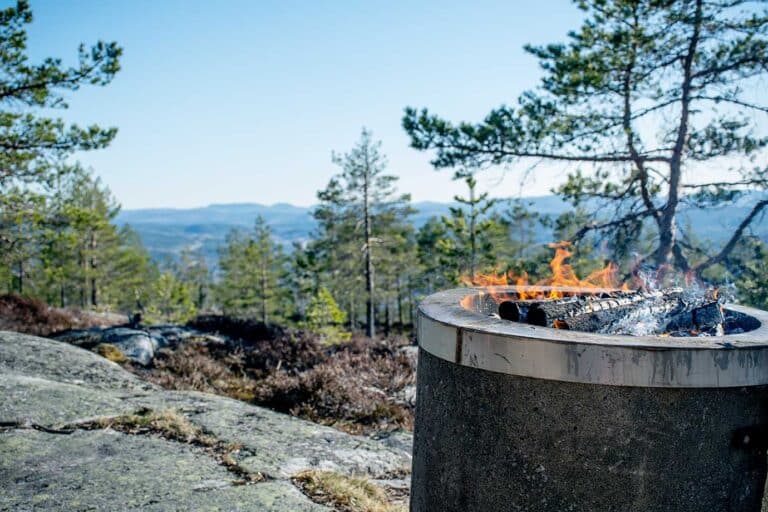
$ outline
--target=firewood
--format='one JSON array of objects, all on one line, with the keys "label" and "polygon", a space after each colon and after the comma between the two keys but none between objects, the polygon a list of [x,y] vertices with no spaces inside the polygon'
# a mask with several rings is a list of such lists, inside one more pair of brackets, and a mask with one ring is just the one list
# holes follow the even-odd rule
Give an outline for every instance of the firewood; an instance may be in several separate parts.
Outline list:
[{"label": "firewood", "polygon": [[676,333],[689,331],[693,330],[703,332],[715,330],[725,322],[722,308],[722,304],[720,300],[712,300],[703,304],[698,301],[689,301],[682,306],[670,319],[664,328],[664,332]]},{"label": "firewood", "polygon": [[[540,300],[525,300],[511,301],[502,301],[498,306],[498,315],[503,319],[518,322],[525,322],[529,310],[533,305],[543,302]],[[569,298],[568,300],[573,300],[573,298]]]},{"label": "firewood", "polygon": [[[608,298],[592,297],[581,297],[575,301],[552,301],[536,303],[530,307],[526,319],[527,323],[540,326],[555,327],[555,320],[564,321],[570,329],[577,329],[576,325],[595,325],[594,330],[598,330],[607,323],[612,323],[628,313],[635,308],[643,306],[652,307],[660,312],[673,310],[678,304],[683,292],[679,287],[651,292],[624,292]],[[595,321],[586,319],[591,315],[595,317]]]}]

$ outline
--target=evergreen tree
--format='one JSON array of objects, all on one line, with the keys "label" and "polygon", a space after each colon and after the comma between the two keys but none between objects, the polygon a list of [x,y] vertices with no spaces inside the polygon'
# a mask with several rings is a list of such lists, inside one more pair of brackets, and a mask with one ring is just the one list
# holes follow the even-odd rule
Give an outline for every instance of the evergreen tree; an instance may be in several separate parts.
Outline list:
[{"label": "evergreen tree", "polygon": [[[727,242],[716,251],[682,245],[678,213],[684,201],[697,205],[730,204],[747,190],[768,189],[768,167],[754,164],[754,158],[764,158],[768,138],[756,115],[768,111],[758,92],[768,70],[768,9],[745,0],[724,1],[680,0],[661,2],[646,0],[580,0],[578,4],[587,17],[580,29],[569,34],[569,43],[525,48],[540,60],[544,74],[539,88],[521,95],[518,108],[504,107],[493,110],[482,123],[454,125],[424,110],[407,109],[403,123],[415,149],[434,150],[436,167],[504,165],[527,160],[578,164],[578,168],[558,191],[576,205],[588,205],[591,215],[575,235],[623,230],[625,240],[642,228],[654,229],[654,248],[643,258],[657,265],[669,265],[699,273],[725,259],[768,203],[765,198],[756,202]],[[694,182],[685,171],[701,161],[736,169],[711,182]],[[693,266],[689,260],[701,252],[705,255]]]},{"label": "evergreen tree", "polygon": [[38,251],[42,226],[45,218],[45,198],[38,194],[32,193],[16,187],[6,190],[6,194],[0,194],[0,261],[0,265],[7,291],[22,294],[33,292],[29,281],[33,272],[34,258]]},{"label": "evergreen tree", "polygon": [[221,280],[218,285],[218,295],[225,312],[240,315],[255,316],[265,323],[282,319],[289,316],[289,292],[283,284],[286,279],[286,259],[281,248],[273,239],[270,228],[260,215],[256,220],[253,230],[246,232],[234,230],[227,236],[226,244],[220,251]]},{"label": "evergreen tree", "polygon": [[202,253],[185,247],[182,251],[177,262],[174,263],[174,276],[188,287],[196,310],[201,310],[205,308],[209,299],[209,293],[211,285],[211,274],[205,259]]},{"label": "evergreen tree", "polygon": [[18,0],[15,6],[0,10],[0,107],[0,194],[14,181],[45,181],[50,178],[51,163],[61,161],[75,151],[97,149],[107,146],[117,132],[114,128],[104,129],[94,125],[88,127],[68,126],[60,119],[44,117],[52,109],[64,109],[68,106],[63,92],[76,90],[86,84],[102,86],[108,84],[120,69],[119,60],[122,50],[116,43],[99,42],[89,48],[81,44],[78,53],[78,64],[70,68],[63,67],[59,58],[47,58],[39,63],[31,63],[27,52],[27,39],[26,26],[32,22],[32,14],[28,0]]},{"label": "evergreen tree", "polygon": [[8,285],[8,290],[40,298],[63,307],[72,306],[105,309],[117,308],[126,311],[133,307],[138,296],[147,295],[153,278],[153,268],[148,255],[135,234],[129,227],[118,228],[113,221],[120,207],[106,186],[78,166],[67,166],[59,169],[52,192],[48,195],[17,193],[0,197],[0,199],[27,200],[28,204],[24,208],[0,210],[3,216],[15,211],[15,217],[4,224],[12,228],[12,233],[6,230],[1,233],[9,242],[0,259],[0,271]]},{"label": "evergreen tree", "polygon": [[330,292],[322,286],[311,299],[307,307],[306,321],[300,324],[302,327],[321,336],[324,342],[328,344],[336,344],[350,340],[351,334],[341,328],[346,321],[346,313],[340,309]]},{"label": "evergreen tree", "polygon": [[455,269],[456,265],[450,261],[450,257],[443,248],[444,241],[448,239],[448,231],[442,219],[433,216],[428,219],[419,230],[416,236],[417,246],[417,259],[419,263],[419,271],[417,279],[417,286],[426,295],[449,287],[455,283],[456,273]]},{"label": "evergreen tree", "polygon": [[[341,167],[341,173],[333,178],[325,189],[317,194],[321,203],[314,213],[320,227],[319,239],[329,262],[362,263],[362,271],[365,293],[365,317],[366,335],[371,336],[375,335],[376,289],[376,273],[384,259],[381,244],[393,243],[392,233],[398,231],[392,227],[398,223],[403,223],[412,212],[409,206],[410,196],[406,194],[397,194],[395,186],[398,177],[385,174],[387,162],[381,151],[381,143],[373,140],[370,132],[363,129],[360,140],[351,151],[343,155],[334,155],[333,161]],[[356,269],[341,277],[346,281],[360,273]],[[348,303],[354,300],[355,296],[351,294]],[[332,263],[327,268],[338,268]]]},{"label": "evergreen tree", "polygon": [[140,311],[148,304],[152,304],[153,290],[153,284],[159,277],[159,270],[142,243],[137,233],[129,226],[122,226],[118,231],[118,245],[111,250],[108,265],[105,269],[106,280],[103,290],[103,297],[105,302],[109,307],[125,313]]},{"label": "evergreen tree", "polygon": [[542,236],[542,232],[547,230],[551,227],[552,222],[549,216],[536,211],[532,210],[533,202],[527,202],[519,198],[512,201],[510,206],[504,213],[505,220],[509,227],[509,233],[511,245],[511,250],[515,258],[523,261],[526,257],[536,245],[538,240],[548,240],[549,236]]},{"label": "evergreen tree", "polygon": [[496,264],[506,237],[502,236],[499,244],[494,244],[494,239],[503,229],[499,218],[491,215],[491,210],[498,200],[489,197],[487,192],[477,193],[477,180],[472,173],[462,171],[455,173],[455,179],[464,179],[468,189],[468,197],[455,196],[454,200],[464,206],[450,208],[450,217],[444,216],[443,220],[448,236],[441,241],[439,247],[454,274],[454,279],[464,276],[473,281],[479,270],[488,270]]},{"label": "evergreen tree", "polygon": [[147,319],[151,322],[163,322],[184,323],[194,317],[196,310],[189,287],[182,281],[178,279],[170,272],[162,272],[154,283],[150,305],[147,310]]}]

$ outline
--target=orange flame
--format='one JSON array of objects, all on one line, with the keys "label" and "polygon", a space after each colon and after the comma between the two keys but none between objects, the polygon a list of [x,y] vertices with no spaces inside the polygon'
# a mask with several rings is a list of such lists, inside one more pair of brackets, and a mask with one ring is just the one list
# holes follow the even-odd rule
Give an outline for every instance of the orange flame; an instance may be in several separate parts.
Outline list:
[{"label": "orange flame", "polygon": [[574,289],[573,293],[598,293],[602,291],[620,289],[625,290],[629,289],[626,283],[621,284],[618,279],[618,266],[612,262],[607,264],[603,269],[593,272],[583,279],[578,276],[573,267],[565,261],[573,255],[569,242],[559,242],[549,246],[555,250],[555,254],[550,262],[551,276],[531,284],[528,275],[524,272],[519,275],[509,272],[505,274],[477,274],[473,277],[467,276],[462,277],[462,281],[465,285],[477,287],[490,287],[487,291],[497,302],[501,300],[498,291],[493,287],[508,286],[513,286],[517,295],[517,300],[540,299],[555,299],[564,297],[569,291],[562,289]]}]

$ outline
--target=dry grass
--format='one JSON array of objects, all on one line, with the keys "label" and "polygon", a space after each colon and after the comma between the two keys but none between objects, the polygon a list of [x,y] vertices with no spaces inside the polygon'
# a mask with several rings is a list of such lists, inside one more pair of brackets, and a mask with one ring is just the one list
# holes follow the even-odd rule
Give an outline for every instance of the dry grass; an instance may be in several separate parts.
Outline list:
[{"label": "dry grass", "polygon": [[351,477],[328,471],[308,470],[295,475],[292,480],[309,498],[318,503],[330,506],[342,512],[405,512],[405,507],[390,504],[386,494],[382,489],[363,478]]},{"label": "dry grass", "polygon": [[150,409],[142,409],[134,413],[110,417],[100,417],[86,423],[78,424],[78,428],[104,429],[109,428],[131,434],[156,434],[168,439],[180,442],[208,447],[214,447],[219,443],[217,439],[204,433],[202,429],[191,422],[183,415],[171,409],[167,410],[157,411]]},{"label": "dry grass", "polygon": [[117,363],[123,363],[128,362],[129,359],[125,355],[118,347],[112,344],[106,343],[101,343],[94,348],[94,352],[111,361]]},{"label": "dry grass", "polygon": [[234,483],[240,485],[262,481],[266,478],[262,473],[249,471],[237,462],[235,456],[243,447],[237,443],[226,443],[209,434],[205,433],[201,428],[193,423],[185,416],[172,409],[157,411],[150,409],[142,409],[134,413],[110,417],[101,417],[90,421],[68,426],[70,428],[77,428],[91,430],[108,428],[132,435],[157,435],[165,439],[194,445],[204,448],[208,454],[212,456],[238,478]]}]

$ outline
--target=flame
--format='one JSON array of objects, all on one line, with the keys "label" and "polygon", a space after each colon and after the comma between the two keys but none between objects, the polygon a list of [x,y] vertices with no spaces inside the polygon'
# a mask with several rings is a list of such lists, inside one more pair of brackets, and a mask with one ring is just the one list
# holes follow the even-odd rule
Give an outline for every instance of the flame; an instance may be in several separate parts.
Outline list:
[{"label": "flame", "polygon": [[572,289],[573,293],[578,292],[599,293],[603,291],[620,289],[625,291],[630,289],[626,283],[621,284],[618,279],[618,266],[610,261],[603,269],[593,272],[583,279],[578,276],[573,268],[566,260],[573,255],[570,242],[559,242],[548,246],[555,250],[555,255],[550,262],[551,276],[534,283],[530,282],[527,273],[516,275],[511,272],[500,274],[477,274],[473,277],[469,276],[462,277],[462,282],[469,286],[487,288],[486,292],[499,302],[502,294],[500,290],[494,290],[495,287],[506,287],[513,286],[517,295],[517,300],[542,299],[553,299],[562,298],[569,293],[568,288]]}]

